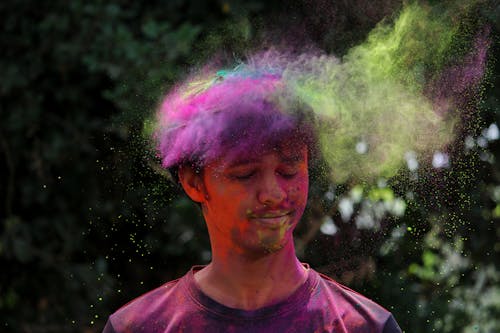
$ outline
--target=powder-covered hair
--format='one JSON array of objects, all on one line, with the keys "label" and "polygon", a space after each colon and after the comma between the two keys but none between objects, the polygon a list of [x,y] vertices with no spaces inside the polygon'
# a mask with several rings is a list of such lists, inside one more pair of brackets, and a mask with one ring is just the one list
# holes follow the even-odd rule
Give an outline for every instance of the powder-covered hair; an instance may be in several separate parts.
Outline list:
[{"label": "powder-covered hair", "polygon": [[312,114],[291,95],[282,77],[282,73],[279,67],[263,69],[254,64],[248,65],[241,64],[233,70],[216,72],[208,70],[175,87],[163,100],[157,112],[157,125],[153,135],[155,140],[158,153],[164,168],[173,169],[182,164],[189,164],[201,168],[209,162],[230,152],[240,155],[259,153],[267,149],[286,146],[296,147],[302,144],[307,146],[312,153],[315,143]]}]

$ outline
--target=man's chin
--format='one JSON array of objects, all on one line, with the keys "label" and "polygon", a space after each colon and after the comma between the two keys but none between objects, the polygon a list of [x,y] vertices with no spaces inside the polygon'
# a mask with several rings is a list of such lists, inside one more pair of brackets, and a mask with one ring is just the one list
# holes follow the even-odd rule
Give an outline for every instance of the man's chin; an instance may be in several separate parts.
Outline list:
[{"label": "man's chin", "polygon": [[251,244],[247,244],[247,246],[240,247],[241,252],[242,256],[246,257],[251,260],[256,260],[261,259],[272,254],[277,253],[282,250],[286,246],[289,241],[283,239],[279,240],[261,239],[255,243]]},{"label": "man's chin", "polygon": [[266,235],[263,233],[259,233],[259,246],[263,249],[265,253],[269,254],[270,253],[275,253],[283,249],[290,240],[288,238],[286,234],[286,230],[283,230],[282,233],[276,234],[278,233],[271,233],[270,235]]},{"label": "man's chin", "polygon": [[[248,230],[244,233],[238,233],[237,237],[233,238],[233,242],[241,255],[251,258],[258,258],[266,256],[270,254],[279,252],[291,242],[293,245],[293,234],[292,236],[293,225],[287,224],[278,229],[267,228],[265,227],[253,228],[253,230]],[[255,222],[252,226],[256,226]]]}]

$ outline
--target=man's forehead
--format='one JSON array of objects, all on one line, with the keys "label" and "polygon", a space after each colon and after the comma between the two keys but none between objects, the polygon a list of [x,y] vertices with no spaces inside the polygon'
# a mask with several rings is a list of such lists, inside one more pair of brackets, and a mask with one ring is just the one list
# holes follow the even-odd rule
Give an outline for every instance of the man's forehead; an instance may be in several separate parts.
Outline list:
[{"label": "man's forehead", "polygon": [[227,153],[218,161],[226,166],[235,166],[260,162],[265,156],[275,155],[281,163],[290,163],[290,164],[299,162],[307,158],[306,154],[307,150],[305,146],[294,149],[290,147],[275,147],[264,149],[260,151],[247,151],[243,152],[239,151],[232,151]]}]

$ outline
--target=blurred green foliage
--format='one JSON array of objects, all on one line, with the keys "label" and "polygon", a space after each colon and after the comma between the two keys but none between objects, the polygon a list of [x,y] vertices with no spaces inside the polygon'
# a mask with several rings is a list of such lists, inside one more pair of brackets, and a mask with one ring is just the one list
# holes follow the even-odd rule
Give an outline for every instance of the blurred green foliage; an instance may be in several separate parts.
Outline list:
[{"label": "blurred green foliage", "polygon": [[[143,120],[150,115],[162,93],[177,79],[214,53],[228,57],[244,57],[246,50],[281,41],[273,28],[287,27],[289,34],[301,32],[309,42],[340,55],[360,41],[383,18],[392,16],[401,4],[397,1],[363,2],[337,2],[327,11],[309,1],[297,1],[289,5],[266,1],[213,1],[189,0],[134,2],[119,1],[50,1],[8,0],[0,3],[2,55],[0,59],[0,222],[0,332],[99,332],[109,314],[128,300],[186,272],[191,265],[210,261],[208,237],[199,212],[157,169],[156,161],[142,135]],[[499,245],[500,188],[499,141],[487,140],[483,128],[500,121],[499,37],[500,7],[493,2],[481,4],[474,12],[474,25],[490,25],[492,38],[488,74],[473,122],[482,126],[470,127],[456,140],[451,168],[422,170],[418,178],[403,172],[400,177],[375,184],[329,184],[320,179],[313,179],[309,209],[297,234],[302,243],[301,259],[373,298],[392,311],[406,332],[495,332],[500,330]],[[313,221],[320,221],[322,229],[306,238]]]}]

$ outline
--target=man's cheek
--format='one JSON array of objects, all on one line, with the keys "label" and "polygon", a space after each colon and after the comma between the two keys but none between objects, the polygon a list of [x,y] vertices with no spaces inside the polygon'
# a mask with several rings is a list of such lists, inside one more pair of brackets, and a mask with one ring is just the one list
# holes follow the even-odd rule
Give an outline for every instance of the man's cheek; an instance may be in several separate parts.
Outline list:
[{"label": "man's cheek", "polygon": [[232,212],[238,216],[231,216],[234,218],[245,218],[247,214],[248,207],[247,206],[247,199],[246,194],[241,191],[233,191],[224,193],[224,201],[223,205],[226,212]]},{"label": "man's cheek", "polygon": [[217,197],[221,199],[218,200],[223,200],[228,201],[228,198],[235,199],[241,199],[244,191],[241,188],[226,184],[219,184],[215,186],[216,192]]},{"label": "man's cheek", "polygon": [[290,199],[295,200],[305,201],[307,200],[308,190],[308,181],[307,177],[300,177],[289,189],[289,195]]}]

